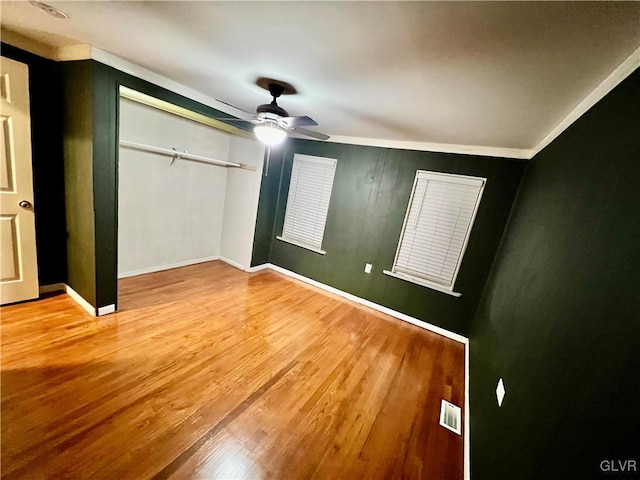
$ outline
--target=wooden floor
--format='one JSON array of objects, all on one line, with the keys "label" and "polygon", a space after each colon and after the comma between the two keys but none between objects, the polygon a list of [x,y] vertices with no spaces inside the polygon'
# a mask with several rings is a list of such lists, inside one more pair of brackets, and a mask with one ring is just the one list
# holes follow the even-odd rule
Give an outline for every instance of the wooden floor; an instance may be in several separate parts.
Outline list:
[{"label": "wooden floor", "polygon": [[120,312],[102,317],[92,318],[64,294],[0,309],[2,317],[1,465],[3,478],[186,478],[367,479],[416,478],[453,480],[463,478],[463,438],[438,425],[441,398],[462,406],[464,397],[464,350],[461,344],[358,305],[268,270],[249,275],[218,261],[122,280],[120,284]]}]

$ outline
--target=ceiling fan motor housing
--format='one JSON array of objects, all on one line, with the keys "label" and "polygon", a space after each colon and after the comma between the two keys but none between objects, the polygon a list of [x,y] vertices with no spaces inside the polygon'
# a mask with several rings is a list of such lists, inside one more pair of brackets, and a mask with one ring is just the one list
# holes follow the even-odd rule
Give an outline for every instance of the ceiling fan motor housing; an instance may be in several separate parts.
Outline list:
[{"label": "ceiling fan motor housing", "polygon": [[273,99],[271,103],[261,105],[257,107],[257,114],[271,113],[281,117],[288,117],[289,115],[287,111],[277,105],[277,98],[281,96],[284,93],[295,93],[295,89],[287,84],[281,83],[275,83],[275,81],[271,81],[266,85]]},{"label": "ceiling fan motor housing", "polygon": [[269,113],[282,117],[287,117],[289,116],[288,112],[279,106],[278,106],[275,99],[269,104],[264,104],[257,107],[257,115]]}]

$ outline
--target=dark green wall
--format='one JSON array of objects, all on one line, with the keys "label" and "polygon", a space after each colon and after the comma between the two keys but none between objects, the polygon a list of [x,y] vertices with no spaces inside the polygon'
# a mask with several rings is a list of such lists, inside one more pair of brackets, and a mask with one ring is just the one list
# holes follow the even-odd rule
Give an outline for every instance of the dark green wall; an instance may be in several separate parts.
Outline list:
[{"label": "dark green wall", "polygon": [[68,285],[92,305],[96,307],[96,271],[95,226],[96,218],[94,210],[93,174],[94,170],[93,161],[94,150],[93,135],[93,104],[92,100],[93,82],[93,66],[91,61],[63,63],[64,104],[63,133],[66,213],[67,222]]},{"label": "dark green wall", "polygon": [[[632,478],[620,473],[600,473],[599,464],[603,459],[635,459],[640,468],[640,262],[640,71],[635,72],[533,159],[526,171],[509,224],[471,330],[471,414],[472,478],[477,479],[553,479]],[[503,377],[507,391],[503,406],[498,409],[494,393],[499,377]]]},{"label": "dark green wall", "polygon": [[30,108],[35,215],[39,284],[44,285],[66,282],[67,276],[64,183],[63,149],[62,142],[62,89],[60,67],[58,63],[21,50],[3,42],[1,55],[29,65]]},{"label": "dark green wall", "polygon": [[94,204],[96,219],[95,225],[96,275],[97,306],[104,306],[117,303],[117,197],[117,186],[118,124],[119,94],[117,82],[114,78],[114,69],[93,61],[94,84],[92,94],[93,106],[94,172],[93,180]]},{"label": "dark green wall", "polygon": [[[517,160],[369,147],[301,140],[289,140],[280,155],[273,151],[269,175],[263,180],[258,215],[253,264],[269,262],[331,286],[466,336],[512,204],[525,163]],[[417,170],[428,170],[484,177],[488,180],[455,287],[463,296],[458,298],[385,275],[382,270],[391,269],[415,176]],[[294,152],[338,159],[323,243],[326,256],[274,239],[281,234]],[[372,274],[364,273],[365,263],[373,264]]]}]

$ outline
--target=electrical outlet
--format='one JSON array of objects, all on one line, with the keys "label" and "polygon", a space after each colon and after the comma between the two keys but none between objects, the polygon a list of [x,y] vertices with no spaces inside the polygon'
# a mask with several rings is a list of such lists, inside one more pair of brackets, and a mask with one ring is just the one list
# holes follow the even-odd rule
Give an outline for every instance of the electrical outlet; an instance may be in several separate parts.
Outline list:
[{"label": "electrical outlet", "polygon": [[372,264],[367,263],[365,266],[365,270],[364,268],[365,273],[370,274],[372,270]]},{"label": "electrical outlet", "polygon": [[496,390],[496,395],[499,408],[502,405],[506,392],[504,385],[503,379],[501,378],[500,377]]}]

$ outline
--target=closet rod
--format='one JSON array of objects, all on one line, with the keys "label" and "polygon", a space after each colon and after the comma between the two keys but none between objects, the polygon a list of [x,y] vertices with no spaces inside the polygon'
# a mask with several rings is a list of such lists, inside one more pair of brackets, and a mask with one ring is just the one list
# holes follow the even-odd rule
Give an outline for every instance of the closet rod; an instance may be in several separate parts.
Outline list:
[{"label": "closet rod", "polygon": [[120,140],[119,146],[140,150],[161,154],[174,157],[178,159],[184,159],[204,163],[229,167],[235,167],[254,171],[257,169],[253,166],[234,162],[230,162],[211,158],[179,151],[170,149],[143,144],[124,140]]}]

